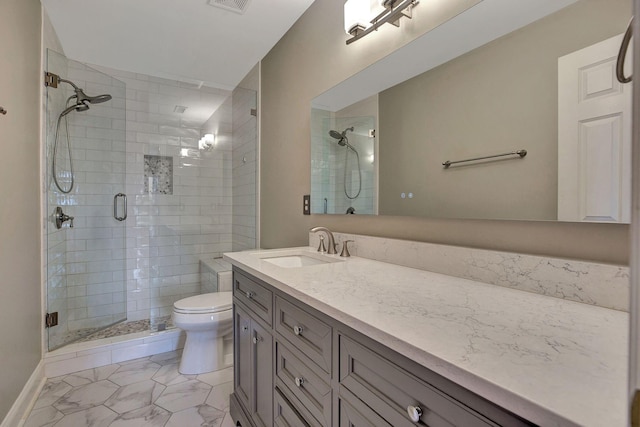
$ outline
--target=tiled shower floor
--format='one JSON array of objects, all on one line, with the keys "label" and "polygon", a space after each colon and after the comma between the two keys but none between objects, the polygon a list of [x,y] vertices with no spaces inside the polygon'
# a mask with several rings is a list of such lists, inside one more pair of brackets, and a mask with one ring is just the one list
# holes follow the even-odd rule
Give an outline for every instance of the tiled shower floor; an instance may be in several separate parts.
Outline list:
[{"label": "tiled shower floor", "polygon": [[198,375],[180,375],[177,370],[180,355],[178,351],[115,364],[48,379],[24,427],[124,427],[185,427],[196,426],[219,427],[234,427],[229,414],[229,395],[233,389],[233,368],[228,368],[220,371]]},{"label": "tiled shower floor", "polygon": [[[142,332],[150,330],[151,323],[149,319],[136,321],[126,322],[119,323],[104,329],[91,333],[90,331],[84,330],[70,332],[65,338],[64,342],[85,342],[94,340],[126,335],[133,333]],[[166,330],[174,327],[171,317],[167,316],[166,318],[159,319],[155,321],[156,325],[164,322]]]}]

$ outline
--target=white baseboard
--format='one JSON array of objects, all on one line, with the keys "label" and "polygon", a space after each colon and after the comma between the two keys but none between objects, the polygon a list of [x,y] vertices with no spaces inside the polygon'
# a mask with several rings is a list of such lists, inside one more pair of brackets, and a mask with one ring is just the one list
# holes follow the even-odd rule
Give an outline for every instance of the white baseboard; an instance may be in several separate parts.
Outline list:
[{"label": "white baseboard", "polygon": [[46,379],[44,375],[44,364],[42,359],[40,361],[6,416],[0,425],[0,427],[22,427],[24,424],[44,384]]}]

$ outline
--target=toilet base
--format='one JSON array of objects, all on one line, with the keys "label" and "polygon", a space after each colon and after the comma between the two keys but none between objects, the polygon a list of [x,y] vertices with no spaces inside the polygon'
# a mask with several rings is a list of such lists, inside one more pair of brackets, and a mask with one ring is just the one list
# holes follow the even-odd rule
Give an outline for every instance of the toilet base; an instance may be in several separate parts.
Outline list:
[{"label": "toilet base", "polygon": [[224,355],[224,343],[223,336],[218,336],[216,331],[189,331],[186,336],[186,340],[178,370],[180,374],[193,375],[219,370],[227,367]]}]

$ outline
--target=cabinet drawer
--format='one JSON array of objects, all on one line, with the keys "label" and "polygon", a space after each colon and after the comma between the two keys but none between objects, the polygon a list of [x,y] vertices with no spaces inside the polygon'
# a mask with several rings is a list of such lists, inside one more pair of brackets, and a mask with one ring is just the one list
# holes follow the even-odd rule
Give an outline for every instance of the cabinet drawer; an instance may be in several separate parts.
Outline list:
[{"label": "cabinet drawer", "polygon": [[[498,425],[469,409],[445,394],[419,379],[360,344],[341,334],[339,338],[340,351],[339,360],[339,383],[353,393],[392,425],[397,427],[406,426],[425,425],[431,427],[450,427],[454,426],[475,427],[497,426]],[[411,421],[406,411],[409,406],[420,408],[422,413],[417,424]]]},{"label": "cabinet drawer", "polygon": [[393,427],[370,408],[356,398],[345,389],[341,389],[339,400],[339,427]]},{"label": "cabinet drawer", "polygon": [[274,402],[275,406],[274,419],[274,425],[280,427],[310,427],[309,425],[291,405],[289,401],[281,394],[280,390],[276,386],[274,393]]},{"label": "cabinet drawer", "polygon": [[263,320],[270,326],[272,325],[272,313],[273,297],[272,292],[268,289],[234,270],[233,295]]},{"label": "cabinet drawer", "polygon": [[289,391],[314,418],[318,421],[320,426],[331,426],[332,391],[328,376],[316,367],[315,369],[310,367],[310,361],[297,351],[289,348],[281,342],[276,341],[276,377],[283,385],[283,392]]},{"label": "cabinet drawer", "polygon": [[275,330],[290,342],[319,366],[327,373],[331,373],[332,330],[330,326],[287,301],[276,296],[276,311]]}]

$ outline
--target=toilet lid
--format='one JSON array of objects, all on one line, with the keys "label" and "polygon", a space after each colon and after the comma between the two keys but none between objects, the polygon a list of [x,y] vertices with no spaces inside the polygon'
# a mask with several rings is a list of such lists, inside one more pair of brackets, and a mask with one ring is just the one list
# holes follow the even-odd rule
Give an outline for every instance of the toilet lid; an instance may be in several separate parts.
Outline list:
[{"label": "toilet lid", "polygon": [[201,312],[213,313],[232,309],[232,292],[216,292],[214,293],[208,293],[182,299],[174,303],[174,308],[181,312],[203,313]]}]

